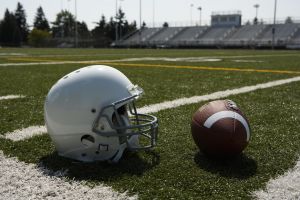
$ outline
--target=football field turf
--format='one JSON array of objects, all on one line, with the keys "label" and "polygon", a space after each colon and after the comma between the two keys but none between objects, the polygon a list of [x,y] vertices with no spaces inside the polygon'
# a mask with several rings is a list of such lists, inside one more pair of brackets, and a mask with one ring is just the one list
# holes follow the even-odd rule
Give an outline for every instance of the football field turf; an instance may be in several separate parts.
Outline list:
[{"label": "football field turf", "polygon": [[[248,118],[251,128],[251,137],[249,145],[241,156],[230,160],[216,160],[207,158],[200,153],[192,139],[190,131],[191,116],[205,101],[162,110],[154,114],[159,118],[159,135],[157,147],[153,151],[133,153],[128,151],[118,164],[114,165],[103,162],[85,164],[62,158],[57,155],[49,137],[45,134],[18,141],[13,141],[0,136],[0,149],[6,157],[14,157],[28,164],[38,164],[52,171],[68,171],[63,176],[70,181],[82,181],[91,188],[101,185],[111,186],[117,192],[127,191],[129,196],[137,195],[139,199],[252,199],[256,191],[265,189],[269,180],[274,179],[292,169],[299,158],[300,148],[300,81],[225,97],[236,102]],[[43,104],[48,91],[55,82],[67,73],[84,66],[95,64],[107,64],[119,69],[134,83],[145,89],[145,94],[138,102],[138,108],[176,99],[206,95],[220,91],[230,90],[300,76],[300,51],[215,50],[187,50],[87,49],[12,49],[0,48],[0,96],[15,95],[23,95],[23,98],[0,100],[0,135],[4,135],[15,130],[44,124],[43,111]],[[299,190],[294,193],[300,195]]]}]

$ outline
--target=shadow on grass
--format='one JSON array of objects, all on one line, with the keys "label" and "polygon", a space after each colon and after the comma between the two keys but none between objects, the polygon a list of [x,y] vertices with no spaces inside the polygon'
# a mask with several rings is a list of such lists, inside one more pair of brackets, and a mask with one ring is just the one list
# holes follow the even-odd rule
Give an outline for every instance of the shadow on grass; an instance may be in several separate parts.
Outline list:
[{"label": "shadow on grass", "polygon": [[107,162],[103,162],[85,163],[61,157],[55,152],[45,157],[41,158],[40,162],[43,167],[40,169],[46,168],[44,173],[49,174],[49,170],[54,173],[58,171],[67,171],[66,177],[77,180],[102,181],[106,181],[112,182],[120,177],[127,175],[133,176],[131,175],[141,176],[145,172],[151,169],[160,163],[160,156],[156,152],[152,151],[148,151],[141,153],[129,152],[125,152],[118,164],[112,164]]},{"label": "shadow on grass", "polygon": [[209,157],[204,154],[200,152],[197,152],[194,157],[195,162],[200,168],[204,170],[215,174],[219,174],[220,176],[233,178],[242,179],[246,179],[250,177],[255,175],[257,170],[257,164],[255,160],[243,154],[240,155],[235,157],[224,159]]}]

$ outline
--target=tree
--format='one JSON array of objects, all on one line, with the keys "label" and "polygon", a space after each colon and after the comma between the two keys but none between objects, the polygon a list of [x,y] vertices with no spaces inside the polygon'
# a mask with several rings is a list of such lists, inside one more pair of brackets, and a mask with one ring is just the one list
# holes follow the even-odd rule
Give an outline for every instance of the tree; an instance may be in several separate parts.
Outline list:
[{"label": "tree", "polygon": [[48,32],[50,31],[50,27],[48,21],[45,16],[44,12],[41,6],[37,9],[37,11],[34,21],[34,28],[39,30],[43,30]]},{"label": "tree", "polygon": [[43,47],[47,46],[49,40],[51,36],[51,35],[48,31],[44,30],[42,30],[34,28],[30,33],[28,37],[28,40],[30,45],[36,47]]},{"label": "tree", "polygon": [[106,28],[107,24],[106,23],[106,19],[104,15],[103,16],[102,14],[101,19],[97,24],[96,22],[97,26],[92,30],[92,34],[94,38],[102,38],[107,36]]},{"label": "tree", "polygon": [[133,21],[133,22],[129,24],[127,20],[124,22],[124,29],[123,27],[124,35],[130,34],[128,33],[132,33],[132,32],[137,30],[136,21]]},{"label": "tree", "polygon": [[90,33],[88,29],[87,24],[83,21],[81,22],[77,22],[77,24],[78,36],[82,38],[86,38],[90,37]]},{"label": "tree", "polygon": [[17,6],[15,13],[15,17],[17,24],[18,27],[20,31],[21,35],[21,41],[23,42],[27,42],[27,38],[28,36],[29,30],[28,26],[26,22],[26,16],[25,11],[21,3],[20,4],[18,1]]},{"label": "tree", "polygon": [[107,25],[106,28],[107,37],[111,40],[110,42],[116,39],[116,36],[115,38],[116,34],[115,35],[116,31],[116,23],[113,19],[113,17],[111,17],[110,20]]},{"label": "tree", "polygon": [[6,46],[20,46],[21,42],[21,33],[19,28],[18,27],[16,19],[13,13],[10,13],[8,9],[7,8],[4,15],[4,19],[0,22],[0,41],[1,45]]},{"label": "tree", "polygon": [[288,16],[285,21],[285,24],[290,24],[294,23],[291,17],[289,16]]},{"label": "tree", "polygon": [[73,14],[66,10],[64,10],[57,14],[56,19],[52,24],[53,24],[52,31],[53,36],[56,37],[74,37],[75,35],[75,18]]},{"label": "tree", "polygon": [[253,21],[253,24],[256,25],[258,24],[258,19],[255,17]]},{"label": "tree", "polygon": [[110,42],[112,41],[110,37],[111,26],[110,28],[108,24],[107,25],[106,19],[104,15],[103,16],[102,14],[101,19],[98,23],[97,21],[97,25],[92,31],[92,35],[94,39],[94,46],[97,47],[104,47],[109,46]]},{"label": "tree", "polygon": [[165,23],[164,21],[163,26],[165,28],[169,27],[169,25],[166,21]]}]

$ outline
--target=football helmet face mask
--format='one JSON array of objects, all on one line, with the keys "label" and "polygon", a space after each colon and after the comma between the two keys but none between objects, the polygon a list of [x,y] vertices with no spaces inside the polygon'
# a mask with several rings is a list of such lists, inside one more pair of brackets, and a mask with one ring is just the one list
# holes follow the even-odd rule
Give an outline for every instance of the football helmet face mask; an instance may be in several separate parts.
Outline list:
[{"label": "football helmet face mask", "polygon": [[99,160],[108,160],[114,162],[118,162],[126,148],[130,150],[140,150],[153,148],[156,144],[158,128],[158,121],[156,117],[151,115],[138,113],[134,102],[143,94],[143,90],[139,87],[132,84],[124,74],[117,70],[111,67],[100,65],[95,65],[82,68],[70,73],[59,80],[50,90],[47,96],[44,107],[46,126],[49,134],[57,150],[59,155],[77,160],[88,162]]}]

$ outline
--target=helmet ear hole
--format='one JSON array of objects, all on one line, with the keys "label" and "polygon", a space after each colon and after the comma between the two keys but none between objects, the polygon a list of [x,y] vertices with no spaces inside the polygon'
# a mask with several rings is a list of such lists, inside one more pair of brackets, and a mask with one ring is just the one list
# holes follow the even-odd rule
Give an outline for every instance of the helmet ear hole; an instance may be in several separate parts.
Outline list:
[{"label": "helmet ear hole", "polygon": [[95,138],[93,136],[89,135],[85,135],[81,137],[81,140],[82,144],[88,147],[93,145],[95,142]]}]

